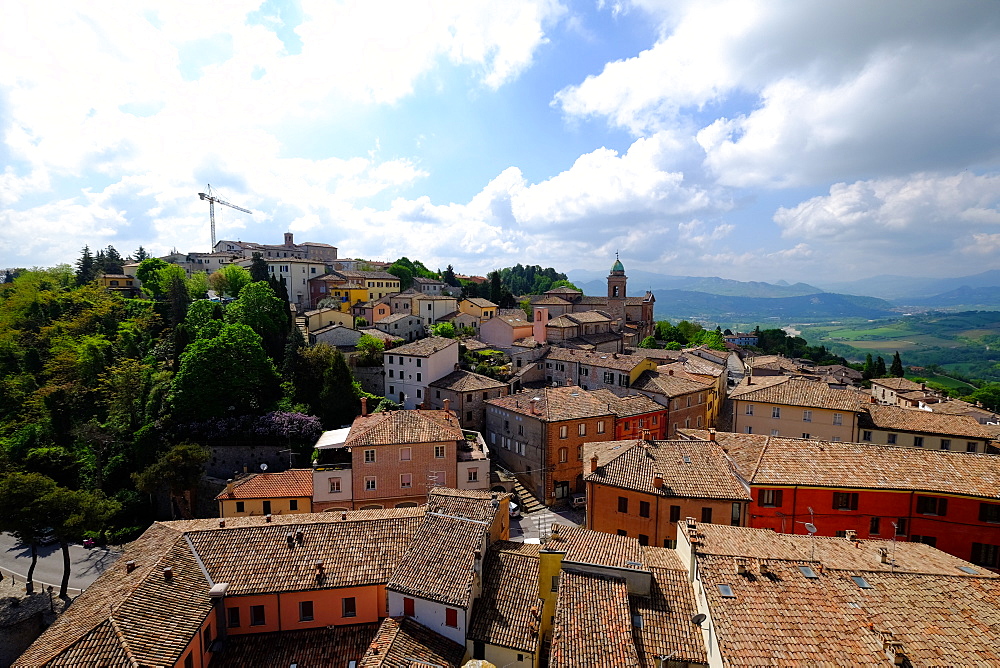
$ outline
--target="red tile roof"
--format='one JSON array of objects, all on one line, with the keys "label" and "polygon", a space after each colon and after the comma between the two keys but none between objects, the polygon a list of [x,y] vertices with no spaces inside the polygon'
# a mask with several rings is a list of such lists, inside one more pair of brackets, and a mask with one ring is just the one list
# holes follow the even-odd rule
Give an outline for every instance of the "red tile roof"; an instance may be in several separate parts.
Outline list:
[{"label": "red tile roof", "polygon": [[372,414],[356,418],[345,442],[345,447],[359,447],[413,443],[425,443],[464,440],[464,435],[458,421],[450,411],[434,410],[399,410]]},{"label": "red tile roof", "polygon": [[624,579],[615,579],[579,572],[563,571],[560,576],[559,589],[549,661],[550,668],[604,668],[612,665],[618,668],[640,668],[641,664],[631,634],[632,621],[627,586]]},{"label": "red tile roof", "polygon": [[235,481],[230,492],[224,491],[215,497],[217,500],[242,499],[263,499],[305,497],[313,497],[313,469],[291,469],[285,472],[252,474],[244,478]]}]

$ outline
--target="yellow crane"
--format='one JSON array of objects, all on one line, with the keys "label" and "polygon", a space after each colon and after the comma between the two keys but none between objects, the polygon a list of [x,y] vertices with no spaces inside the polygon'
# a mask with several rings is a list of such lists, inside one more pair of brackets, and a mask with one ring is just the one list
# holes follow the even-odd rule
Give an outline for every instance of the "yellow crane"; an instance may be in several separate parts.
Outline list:
[{"label": "yellow crane", "polygon": [[207,186],[207,192],[202,192],[198,193],[200,199],[209,201],[210,205],[211,235],[211,252],[214,252],[216,243],[216,232],[214,212],[214,204],[217,202],[221,205],[223,205],[252,215],[252,211],[233,204],[218,197],[214,194],[209,183]]}]

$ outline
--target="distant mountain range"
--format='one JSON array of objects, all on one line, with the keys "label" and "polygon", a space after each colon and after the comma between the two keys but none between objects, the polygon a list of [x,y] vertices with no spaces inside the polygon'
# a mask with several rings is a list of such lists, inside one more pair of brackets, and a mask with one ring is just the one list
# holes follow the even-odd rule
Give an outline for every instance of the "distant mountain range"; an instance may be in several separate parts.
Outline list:
[{"label": "distant mountain range", "polygon": [[[861,280],[816,286],[804,283],[741,281],[716,277],[675,276],[641,271],[629,271],[629,295],[637,296],[650,289],[656,296],[656,318],[661,319],[695,319],[712,322],[742,322],[769,319],[792,321],[810,319],[829,319],[859,317],[874,319],[896,315],[907,309],[1000,309],[1000,270],[993,270],[970,276],[940,279],[887,275]],[[570,280],[587,294],[602,295],[606,293],[606,271],[575,270],[568,273]]]}]

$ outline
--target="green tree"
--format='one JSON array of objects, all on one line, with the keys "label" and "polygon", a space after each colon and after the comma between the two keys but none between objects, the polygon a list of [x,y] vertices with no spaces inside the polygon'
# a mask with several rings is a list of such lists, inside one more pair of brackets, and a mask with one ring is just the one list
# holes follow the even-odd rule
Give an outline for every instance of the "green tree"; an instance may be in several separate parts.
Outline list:
[{"label": "green tree", "polygon": [[646,349],[658,349],[659,347],[654,336],[648,336],[640,342],[638,347]]},{"label": "green tree", "polygon": [[551,283],[549,290],[554,289],[561,287],[566,287],[570,288],[574,290],[583,291],[570,281],[565,279],[561,279]]},{"label": "green tree", "polygon": [[159,270],[167,267],[168,263],[157,258],[147,258],[141,262],[136,271],[136,278],[141,282],[143,291],[155,299],[161,299],[165,291],[165,286],[161,285],[158,274]]},{"label": "green tree", "polygon": [[281,299],[277,297],[269,284],[263,280],[244,286],[240,292],[240,297],[226,307],[226,321],[234,323],[240,323],[250,326],[261,338],[265,350],[272,359],[280,360],[288,331],[287,304]]},{"label": "green tree", "polygon": [[37,547],[49,525],[46,508],[41,501],[55,489],[56,483],[50,478],[39,473],[28,473],[12,472],[0,477],[0,531],[9,532],[22,544],[30,548],[31,561],[26,578],[29,594],[33,587],[33,575],[37,561]]},{"label": "green tree", "polygon": [[101,491],[73,490],[57,487],[42,498],[53,531],[59,541],[62,550],[64,567],[59,596],[65,599],[71,570],[69,543],[82,541],[85,533],[91,531],[102,532],[109,519],[122,508],[116,501],[107,499]]},{"label": "green tree", "polygon": [[401,264],[398,261],[389,266],[386,272],[400,279],[400,290],[403,291],[407,289],[412,285],[413,275],[413,271],[405,265]]},{"label": "green tree", "polygon": [[252,282],[264,281],[268,281],[271,275],[268,264],[263,258],[262,254],[258,252],[254,252],[252,255],[252,261],[249,269]]},{"label": "green tree", "polygon": [[889,375],[893,377],[902,378],[904,375],[904,370],[900,355],[898,351],[896,351],[893,358],[889,371]]},{"label": "green tree", "polygon": [[885,362],[882,356],[879,356],[876,358],[874,378],[883,378],[887,376],[887,371],[886,367]]},{"label": "green tree", "polygon": [[209,288],[207,272],[200,271],[195,273],[187,281],[187,288],[189,295],[192,300],[197,299],[206,299]]},{"label": "green tree", "polygon": [[200,334],[201,330],[211,321],[222,321],[224,318],[224,311],[221,304],[205,299],[193,301],[189,307],[186,315],[184,324],[196,339]]},{"label": "green tree", "polygon": [[380,339],[366,333],[361,336],[356,345],[356,347],[359,352],[359,364],[363,366],[379,366],[383,363],[384,342]]},{"label": "green tree", "polygon": [[261,338],[250,326],[240,323],[228,323],[221,326],[216,336],[209,338],[200,338],[190,343],[180,358],[179,370],[173,380],[172,404],[177,419],[193,421],[216,417],[254,413],[270,406],[279,396],[279,380],[273,364],[264,351]]},{"label": "green tree", "polygon": [[667,342],[664,348],[666,350],[679,351],[683,349],[683,345],[675,341]]},{"label": "green tree", "polygon": [[150,466],[132,476],[138,490],[148,494],[152,494],[165,489],[170,495],[172,506],[178,508],[182,517],[187,518],[193,517],[193,491],[197,486],[204,472],[204,465],[211,456],[210,451],[200,445],[188,442],[183,442],[173,446]]},{"label": "green tree", "polygon": [[209,276],[208,281],[211,288],[219,295],[227,295],[237,299],[243,289],[253,281],[250,272],[241,266],[236,264],[230,264],[223,267]]},{"label": "green tree", "polygon": [[368,324],[367,320],[361,316],[357,316],[354,321],[355,329],[359,329],[367,326]]},{"label": "green tree", "polygon": [[140,263],[148,258],[149,256],[147,252],[141,244],[133,254],[132,261]]},{"label": "green tree", "polygon": [[996,412],[1000,412],[1000,383],[988,383],[977,389],[968,396],[967,400],[974,403],[979,402],[986,409]]},{"label": "green tree", "polygon": [[103,252],[103,260],[102,264],[99,268],[99,273],[118,274],[122,274],[125,260],[114,247],[113,245],[109,245]]},{"label": "green tree", "polygon": [[97,274],[97,270],[94,258],[89,248],[86,244],[82,251],[81,257],[77,260],[76,281],[76,285],[83,285],[93,280]]},{"label": "green tree", "polygon": [[864,380],[869,380],[874,377],[875,369],[875,364],[871,353],[867,353],[862,370],[862,376]]},{"label": "green tree", "polygon": [[456,331],[454,325],[449,322],[442,322],[431,326],[431,335],[439,337],[453,339],[456,335]]},{"label": "green tree", "polygon": [[450,263],[446,268],[446,269],[441,275],[441,280],[448,285],[456,287],[460,286],[459,282],[455,275],[453,267]]}]

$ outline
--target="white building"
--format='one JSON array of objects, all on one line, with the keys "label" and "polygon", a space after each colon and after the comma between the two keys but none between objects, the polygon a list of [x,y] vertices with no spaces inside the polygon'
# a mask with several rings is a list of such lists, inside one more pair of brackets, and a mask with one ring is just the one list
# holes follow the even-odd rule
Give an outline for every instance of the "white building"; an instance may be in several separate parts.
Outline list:
[{"label": "white building", "polygon": [[459,346],[457,340],[438,337],[430,337],[389,350],[384,353],[385,385],[385,396],[407,409],[414,409],[427,398],[427,385],[456,370],[459,359]]}]

